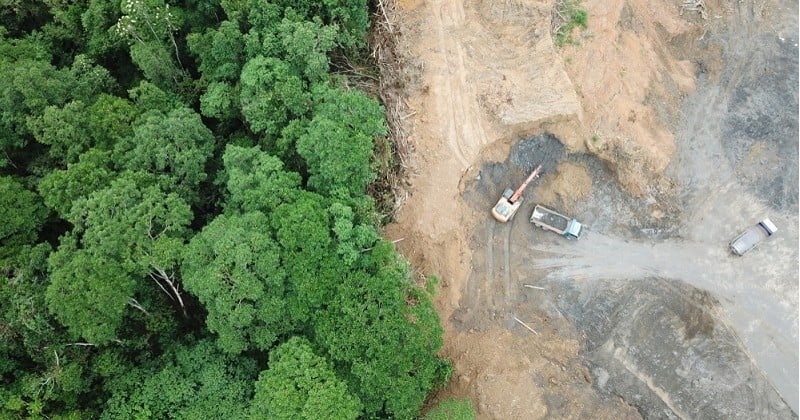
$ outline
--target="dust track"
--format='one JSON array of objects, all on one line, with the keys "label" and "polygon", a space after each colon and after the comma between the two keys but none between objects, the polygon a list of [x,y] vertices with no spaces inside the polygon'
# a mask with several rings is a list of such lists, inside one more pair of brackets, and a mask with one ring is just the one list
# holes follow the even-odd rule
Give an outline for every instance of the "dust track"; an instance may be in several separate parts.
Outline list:
[{"label": "dust track", "polygon": [[725,312],[713,315],[718,325],[731,325],[740,335],[758,364],[765,367],[776,385],[781,385],[787,395],[791,395],[793,382],[798,368],[797,362],[798,316],[796,300],[788,299],[781,287],[763,287],[772,283],[774,278],[790,276],[794,267],[783,262],[789,260],[780,257],[780,244],[767,243],[752,251],[757,263],[751,264],[730,254],[724,245],[710,248],[708,244],[678,240],[649,243],[623,239],[591,231],[583,240],[563,249],[555,248],[551,245],[534,244],[527,247],[530,254],[551,255],[532,261],[533,268],[547,271],[547,280],[573,279],[587,283],[601,280],[628,279],[632,281],[647,281],[637,279],[660,278],[678,280],[703,290],[713,290]]}]

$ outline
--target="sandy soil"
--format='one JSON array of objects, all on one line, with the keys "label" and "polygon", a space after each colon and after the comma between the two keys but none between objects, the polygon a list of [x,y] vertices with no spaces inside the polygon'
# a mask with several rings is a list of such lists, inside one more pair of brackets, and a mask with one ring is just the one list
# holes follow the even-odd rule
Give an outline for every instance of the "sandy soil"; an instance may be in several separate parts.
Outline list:
[{"label": "sandy soil", "polygon": [[[398,248],[421,273],[439,275],[443,282],[436,302],[445,326],[445,354],[457,367],[454,380],[437,398],[454,395],[474,400],[480,418],[640,418],[642,409],[612,393],[598,391],[598,380],[605,383],[604,369],[590,371],[582,353],[592,338],[556,306],[533,297],[519,286],[527,279],[541,279],[551,267],[561,267],[562,276],[586,276],[545,259],[537,266],[530,256],[548,252],[547,246],[532,245],[525,214],[505,226],[487,222],[489,209],[504,188],[519,182],[543,154],[521,154],[517,141],[548,133],[561,144],[540,143],[560,159],[547,164],[546,173],[530,192],[539,202],[590,218],[594,229],[612,232],[616,228],[580,202],[601,202],[598,193],[636,202],[640,223],[670,233],[671,217],[678,217],[672,202],[680,185],[666,170],[678,151],[674,130],[682,118],[680,107],[696,88],[695,76],[700,69],[710,81],[722,77],[722,52],[706,46],[699,61],[697,44],[714,25],[722,25],[734,14],[716,1],[707,1],[708,20],[696,11],[681,10],[679,1],[654,4],[645,0],[588,0],[582,5],[589,11],[590,30],[575,35],[580,44],[557,50],[549,33],[553,1],[399,0],[392,14],[400,50],[415,75],[405,87],[405,99],[411,111],[404,123],[413,149],[408,195],[393,224],[386,228],[387,239],[399,239]],[[625,264],[587,274],[599,278],[645,274]],[[773,158],[774,151],[755,142],[743,159],[763,161]],[[510,170],[503,164],[510,156],[529,156]],[[628,241],[602,236],[610,250]],[[670,406],[668,394],[660,399],[680,416],[680,406]],[[631,372],[636,362],[618,358]],[[595,259],[585,264],[603,266],[603,262]],[[637,377],[646,383],[652,380],[645,374]],[[599,258],[615,259],[613,252]]]}]

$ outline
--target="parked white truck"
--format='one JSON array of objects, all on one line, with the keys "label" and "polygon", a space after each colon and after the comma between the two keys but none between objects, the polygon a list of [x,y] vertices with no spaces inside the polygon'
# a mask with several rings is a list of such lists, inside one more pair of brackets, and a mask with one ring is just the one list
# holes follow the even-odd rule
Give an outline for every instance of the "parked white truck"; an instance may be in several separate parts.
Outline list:
[{"label": "parked white truck", "polygon": [[563,215],[540,205],[536,205],[529,221],[540,228],[552,231],[569,239],[577,239],[581,236],[583,228],[582,224],[576,220]]},{"label": "parked white truck", "polygon": [[773,235],[777,230],[777,228],[769,218],[765,218],[757,224],[747,229],[732,240],[729,245],[732,252],[737,255],[741,256],[753,248],[765,239]]}]

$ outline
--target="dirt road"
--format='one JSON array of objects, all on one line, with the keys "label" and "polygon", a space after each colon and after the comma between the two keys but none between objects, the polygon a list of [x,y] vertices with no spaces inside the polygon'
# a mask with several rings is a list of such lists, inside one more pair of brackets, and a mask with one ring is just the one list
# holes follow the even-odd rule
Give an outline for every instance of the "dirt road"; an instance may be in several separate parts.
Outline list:
[{"label": "dirt road", "polygon": [[[637,1],[586,1],[591,28],[578,45],[556,51],[549,34],[552,1],[489,2],[443,0],[400,2],[397,14],[401,45],[422,72],[407,88],[407,101],[414,115],[408,122],[415,151],[410,196],[387,232],[420,271],[441,276],[443,286],[437,303],[446,326],[445,354],[455,362],[456,378],[438,397],[465,396],[475,401],[480,418],[721,418],[796,418],[798,357],[797,214],[797,4],[789,2],[741,2],[734,6],[707,1],[706,18],[675,5]],[[514,221],[502,226],[488,217],[488,209],[505,188],[519,183],[534,164],[545,163],[545,172]],[[532,228],[527,219],[536,201],[577,217],[590,227],[587,236],[576,243]],[[725,251],[729,238],[767,214],[782,227],[779,235],[742,258],[734,258]]]}]

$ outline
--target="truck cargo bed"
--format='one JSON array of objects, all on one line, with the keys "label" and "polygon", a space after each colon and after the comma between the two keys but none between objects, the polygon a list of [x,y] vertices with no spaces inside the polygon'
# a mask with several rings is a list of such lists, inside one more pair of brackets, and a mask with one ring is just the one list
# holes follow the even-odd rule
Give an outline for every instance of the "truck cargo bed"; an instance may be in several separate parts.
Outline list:
[{"label": "truck cargo bed", "polygon": [[532,218],[531,221],[540,223],[548,226],[562,233],[566,230],[569,223],[569,219],[560,215],[551,213],[545,211],[543,212],[534,212],[535,217]]},{"label": "truck cargo bed", "polygon": [[550,228],[555,231],[562,234],[565,232],[568,226],[570,219],[564,216],[537,205],[531,217],[531,222],[538,225],[543,225]]}]

